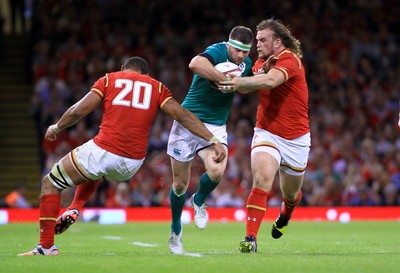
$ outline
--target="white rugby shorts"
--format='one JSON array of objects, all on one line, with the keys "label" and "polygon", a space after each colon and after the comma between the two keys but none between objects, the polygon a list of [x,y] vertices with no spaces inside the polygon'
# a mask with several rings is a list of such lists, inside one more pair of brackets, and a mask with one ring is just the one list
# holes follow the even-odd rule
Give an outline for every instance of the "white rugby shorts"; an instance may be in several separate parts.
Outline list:
[{"label": "white rugby shorts", "polygon": [[109,180],[121,182],[130,179],[137,172],[144,162],[144,158],[139,160],[120,156],[107,151],[101,148],[94,143],[93,140],[89,140],[89,141],[71,151],[70,155],[71,159],[78,171],[84,178],[92,180],[97,180],[103,177]]},{"label": "white rugby shorts", "polygon": [[251,154],[259,152],[265,152],[273,155],[280,165],[280,170],[281,170],[288,174],[298,176],[304,174],[307,165],[311,142],[310,132],[304,135],[294,139],[289,140],[269,132],[263,129],[255,127],[254,129],[254,133],[252,141],[252,149]]},{"label": "white rugby shorts", "polygon": [[[211,143],[193,134],[178,122],[174,121],[170,132],[167,149],[167,154],[172,157],[178,161],[183,162],[189,162],[193,160],[197,153],[199,151],[203,149],[212,145]],[[211,133],[218,138],[221,143],[227,145],[227,136],[226,125],[216,125],[205,123],[204,124]]]}]

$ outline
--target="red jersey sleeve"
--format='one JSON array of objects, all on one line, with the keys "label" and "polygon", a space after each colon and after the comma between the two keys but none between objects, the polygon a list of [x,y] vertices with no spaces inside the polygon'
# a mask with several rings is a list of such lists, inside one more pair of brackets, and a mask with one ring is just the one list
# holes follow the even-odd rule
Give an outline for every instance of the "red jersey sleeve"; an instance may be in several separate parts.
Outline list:
[{"label": "red jersey sleeve", "polygon": [[95,82],[90,91],[94,93],[100,97],[102,100],[104,97],[104,93],[103,93],[105,89],[105,84],[108,80],[108,75],[106,74],[105,76],[100,78]]},{"label": "red jersey sleeve", "polygon": [[277,56],[279,58],[277,62],[273,68],[278,70],[282,72],[283,73],[285,77],[285,81],[286,81],[290,78],[302,72],[303,71],[303,67],[302,63],[300,59],[297,55],[292,52],[288,50],[285,50]]}]

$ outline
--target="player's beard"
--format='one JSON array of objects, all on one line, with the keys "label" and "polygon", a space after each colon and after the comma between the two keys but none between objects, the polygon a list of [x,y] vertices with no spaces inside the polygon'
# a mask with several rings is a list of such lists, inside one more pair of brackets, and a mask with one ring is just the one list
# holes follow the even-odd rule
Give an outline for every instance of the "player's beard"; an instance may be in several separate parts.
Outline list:
[{"label": "player's beard", "polygon": [[265,55],[262,51],[258,51],[258,56],[260,59],[267,60],[270,55],[269,56]]}]

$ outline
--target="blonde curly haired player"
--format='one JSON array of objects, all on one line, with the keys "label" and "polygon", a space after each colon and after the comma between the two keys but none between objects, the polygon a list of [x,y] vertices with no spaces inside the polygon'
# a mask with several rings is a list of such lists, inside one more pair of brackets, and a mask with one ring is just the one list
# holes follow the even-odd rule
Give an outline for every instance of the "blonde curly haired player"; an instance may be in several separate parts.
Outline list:
[{"label": "blonde curly haired player", "polygon": [[256,242],[259,229],[266,211],[267,198],[275,177],[279,171],[279,180],[283,200],[280,213],[277,219],[273,224],[271,234],[273,238],[280,238],[287,229],[288,224],[294,210],[301,200],[302,196],[301,188],[308,159],[311,142],[308,112],[308,89],[304,67],[301,60],[302,54],[300,43],[280,20],[270,19],[259,22],[256,33],[258,59],[253,67],[254,76],[248,77],[236,77],[230,81],[220,82],[220,88],[224,91],[238,91],[244,93],[258,90],[259,102],[257,113],[257,120],[252,143],[251,162],[253,177],[253,188],[248,198],[246,208],[247,212],[246,235],[239,248],[241,252],[256,252],[257,248]]}]

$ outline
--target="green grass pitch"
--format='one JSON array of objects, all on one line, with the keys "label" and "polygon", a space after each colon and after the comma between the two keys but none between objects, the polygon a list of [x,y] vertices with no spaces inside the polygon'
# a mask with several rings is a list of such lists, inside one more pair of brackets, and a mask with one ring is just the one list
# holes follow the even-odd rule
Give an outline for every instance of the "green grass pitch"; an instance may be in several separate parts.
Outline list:
[{"label": "green grass pitch", "polygon": [[30,250],[37,244],[39,239],[38,224],[9,224],[0,226],[0,272],[5,273],[19,272],[30,273],[66,272],[71,273],[135,272],[156,273],[237,272],[256,273],[260,272],[289,273],[303,272],[308,273],[329,272],[391,273],[400,271],[400,222],[352,222],[345,224],[337,222],[292,222],[286,234],[277,241],[270,236],[271,222],[264,222],[259,232],[257,253],[243,254],[238,251],[238,246],[244,235],[245,223],[209,223],[206,230],[199,230],[192,224],[184,225],[183,238],[186,255],[170,255],[167,243],[170,229],[168,223],[129,223],[121,225],[100,225],[96,223],[87,223],[77,222],[66,233],[56,236],[56,244],[60,251],[60,256],[46,257],[41,256],[27,257],[17,257],[18,253]]}]

